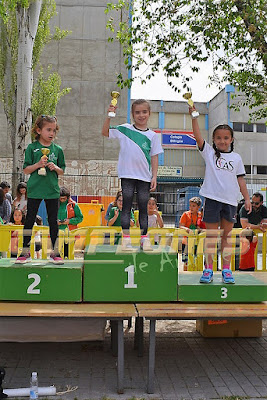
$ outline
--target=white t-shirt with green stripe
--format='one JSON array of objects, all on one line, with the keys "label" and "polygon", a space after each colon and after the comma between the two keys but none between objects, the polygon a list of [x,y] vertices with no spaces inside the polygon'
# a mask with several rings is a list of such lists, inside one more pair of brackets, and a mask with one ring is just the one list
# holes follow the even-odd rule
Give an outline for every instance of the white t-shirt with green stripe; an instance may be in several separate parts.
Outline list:
[{"label": "white t-shirt with green stripe", "polygon": [[148,182],[150,182],[152,177],[151,164],[151,156],[157,155],[163,152],[160,141],[160,136],[150,129],[143,131],[139,130],[132,125],[127,123],[121,125],[109,128],[109,138],[114,139],[118,139],[120,143],[120,148],[118,164],[118,177],[123,178],[136,179]]}]

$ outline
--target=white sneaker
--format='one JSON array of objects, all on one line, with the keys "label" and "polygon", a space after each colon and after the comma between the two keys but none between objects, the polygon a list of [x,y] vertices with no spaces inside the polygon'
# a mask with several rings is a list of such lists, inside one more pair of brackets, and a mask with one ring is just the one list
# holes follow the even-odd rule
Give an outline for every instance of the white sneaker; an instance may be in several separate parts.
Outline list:
[{"label": "white sneaker", "polygon": [[131,245],[131,240],[130,236],[123,236],[122,241],[122,250],[127,251],[129,251],[133,250],[132,243]]},{"label": "white sneaker", "polygon": [[153,249],[151,245],[150,239],[146,236],[142,236],[140,242],[140,246],[141,250],[146,251],[152,251]]}]

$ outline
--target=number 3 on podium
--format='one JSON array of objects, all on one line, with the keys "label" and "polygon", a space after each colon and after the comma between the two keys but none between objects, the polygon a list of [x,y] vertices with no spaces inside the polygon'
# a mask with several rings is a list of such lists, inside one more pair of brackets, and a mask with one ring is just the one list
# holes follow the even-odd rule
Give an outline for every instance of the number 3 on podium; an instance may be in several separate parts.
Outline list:
[{"label": "number 3 on podium", "polygon": [[223,287],[221,289],[221,298],[223,299],[227,298],[228,294],[227,292],[227,288]]}]

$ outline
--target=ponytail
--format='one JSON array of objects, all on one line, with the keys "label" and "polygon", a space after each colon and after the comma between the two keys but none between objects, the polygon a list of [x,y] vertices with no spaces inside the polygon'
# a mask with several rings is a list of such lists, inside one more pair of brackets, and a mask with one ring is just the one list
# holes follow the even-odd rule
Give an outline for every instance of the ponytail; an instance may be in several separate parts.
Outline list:
[{"label": "ponytail", "polygon": [[220,153],[220,152],[217,148],[214,142],[213,143],[213,148],[215,152],[215,154],[217,158],[217,161],[219,159],[221,154]]}]

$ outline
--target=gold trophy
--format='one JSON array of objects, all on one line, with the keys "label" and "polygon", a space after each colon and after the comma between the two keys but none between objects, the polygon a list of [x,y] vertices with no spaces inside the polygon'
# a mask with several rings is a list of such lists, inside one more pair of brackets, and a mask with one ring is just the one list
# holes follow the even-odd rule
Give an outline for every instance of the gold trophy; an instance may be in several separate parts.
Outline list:
[{"label": "gold trophy", "polygon": [[[116,91],[112,91],[111,94],[112,99],[111,104],[115,107],[117,104],[117,99],[119,98],[120,94],[120,93]],[[116,113],[111,111],[108,114],[109,117],[115,117],[116,115]]]},{"label": "gold trophy", "polygon": [[[192,93],[188,92],[183,95],[183,98],[187,100],[188,105],[192,108],[194,105],[194,103],[192,99]],[[198,113],[195,109],[194,111],[192,111],[191,115],[192,119],[195,119],[199,117],[199,111]]]},{"label": "gold trophy", "polygon": [[[46,148],[41,148],[41,150],[42,154],[43,154],[41,158],[47,157],[50,152],[50,149]],[[41,167],[38,171],[38,174],[42,176],[46,176],[47,172],[46,174],[46,169],[45,167]]]}]

